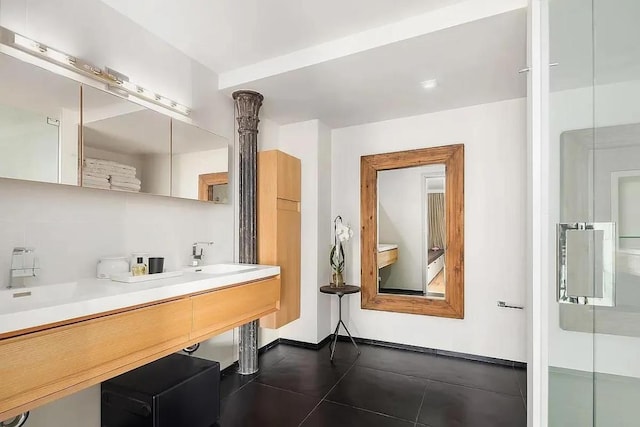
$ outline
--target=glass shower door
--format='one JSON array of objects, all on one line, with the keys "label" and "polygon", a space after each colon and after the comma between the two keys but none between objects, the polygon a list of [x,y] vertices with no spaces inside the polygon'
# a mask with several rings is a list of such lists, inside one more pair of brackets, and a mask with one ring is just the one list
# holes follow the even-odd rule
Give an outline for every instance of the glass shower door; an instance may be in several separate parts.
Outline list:
[{"label": "glass shower door", "polygon": [[555,257],[556,277],[549,318],[549,426],[640,426],[640,243],[640,24],[640,3],[636,0],[549,0],[550,60],[559,64],[550,71],[551,186],[550,190],[551,214],[557,221]]}]

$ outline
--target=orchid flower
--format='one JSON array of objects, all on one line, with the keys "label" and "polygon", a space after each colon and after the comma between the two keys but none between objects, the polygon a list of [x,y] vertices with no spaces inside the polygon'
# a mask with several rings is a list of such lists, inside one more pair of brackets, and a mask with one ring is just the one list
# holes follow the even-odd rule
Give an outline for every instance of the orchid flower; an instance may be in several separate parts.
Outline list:
[{"label": "orchid flower", "polygon": [[333,271],[339,273],[343,272],[345,264],[345,260],[343,243],[349,240],[353,237],[353,232],[350,227],[343,223],[341,216],[337,216],[334,220],[334,243],[330,255],[330,261]]},{"label": "orchid flower", "polygon": [[346,225],[341,222],[338,222],[335,229],[336,236],[340,242],[345,242],[349,240],[353,237],[353,231],[350,227]]}]

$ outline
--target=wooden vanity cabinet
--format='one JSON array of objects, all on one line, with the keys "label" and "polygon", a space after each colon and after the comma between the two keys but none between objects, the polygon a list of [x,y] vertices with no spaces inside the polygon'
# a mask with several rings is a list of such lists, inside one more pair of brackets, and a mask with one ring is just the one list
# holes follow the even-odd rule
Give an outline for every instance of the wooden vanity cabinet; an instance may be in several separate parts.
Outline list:
[{"label": "wooden vanity cabinet", "polygon": [[59,397],[69,394],[161,357],[172,352],[183,343],[188,341],[191,328],[191,303],[188,298],[160,304],[22,335],[0,341],[0,376],[2,383],[0,390],[0,419],[6,419],[5,412],[19,407],[18,413]]},{"label": "wooden vanity cabinet", "polygon": [[97,314],[91,318],[71,320],[63,325],[44,325],[37,332],[17,333],[0,341],[0,420],[5,420],[53,400],[66,396],[143,365],[243,324],[257,319],[278,309],[280,294],[280,275],[268,278],[149,304],[145,306],[127,308],[118,312]]},{"label": "wooden vanity cabinet", "polygon": [[397,262],[398,258],[398,248],[395,248],[382,251],[378,251],[377,260],[378,269],[382,268]]},{"label": "wooden vanity cabinet", "polygon": [[215,335],[246,323],[248,318],[256,319],[266,314],[274,312],[279,306],[280,280],[276,277],[262,281],[247,284],[239,288],[229,288],[192,297],[193,305],[193,324],[191,337],[195,339],[204,336]]},{"label": "wooden vanity cabinet", "polygon": [[277,265],[281,268],[280,310],[261,319],[260,326],[275,329],[300,318],[301,234],[301,163],[299,159],[277,150],[258,152],[257,165],[257,234],[258,264]]}]

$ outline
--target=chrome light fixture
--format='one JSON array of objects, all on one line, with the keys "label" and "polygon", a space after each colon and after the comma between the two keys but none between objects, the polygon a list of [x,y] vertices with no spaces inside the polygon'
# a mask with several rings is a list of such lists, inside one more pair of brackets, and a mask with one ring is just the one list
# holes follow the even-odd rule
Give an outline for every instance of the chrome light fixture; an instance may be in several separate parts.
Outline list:
[{"label": "chrome light fixture", "polygon": [[184,115],[189,115],[191,109],[168,98],[143,87],[125,80],[116,79],[115,82],[118,88],[127,93],[147,100],[174,110]]},{"label": "chrome light fixture", "polygon": [[103,69],[80,59],[2,27],[0,27],[0,32],[2,43],[21,50],[39,58],[43,59],[107,84],[110,89],[140,98],[188,116],[191,112],[190,108],[144,87],[131,82],[123,75],[107,68]]}]

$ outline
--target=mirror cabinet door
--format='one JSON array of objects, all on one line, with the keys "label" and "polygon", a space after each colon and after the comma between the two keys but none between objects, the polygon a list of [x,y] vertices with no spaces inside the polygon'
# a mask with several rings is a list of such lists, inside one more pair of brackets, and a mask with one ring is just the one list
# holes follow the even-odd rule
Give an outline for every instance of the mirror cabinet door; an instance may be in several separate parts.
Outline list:
[{"label": "mirror cabinet door", "polygon": [[79,140],[78,136],[80,100],[80,84],[64,77],[4,54],[0,54],[0,177],[43,182],[78,185],[78,162]]},{"label": "mirror cabinet door", "polygon": [[82,129],[83,151],[82,186],[92,188],[131,192],[137,192],[167,196],[171,195],[171,119],[167,116],[149,109],[123,98],[91,87],[83,86],[83,124]]},{"label": "mirror cabinet door", "polygon": [[0,54],[0,178],[7,178],[74,185],[92,188],[169,196],[222,203],[230,203],[229,188],[229,141],[225,138],[145,107],[128,99],[75,81],[5,54]]},{"label": "mirror cabinet door", "polygon": [[172,185],[171,196],[206,201],[217,203],[229,203],[229,152],[227,139],[197,127],[173,119],[172,132]]}]

